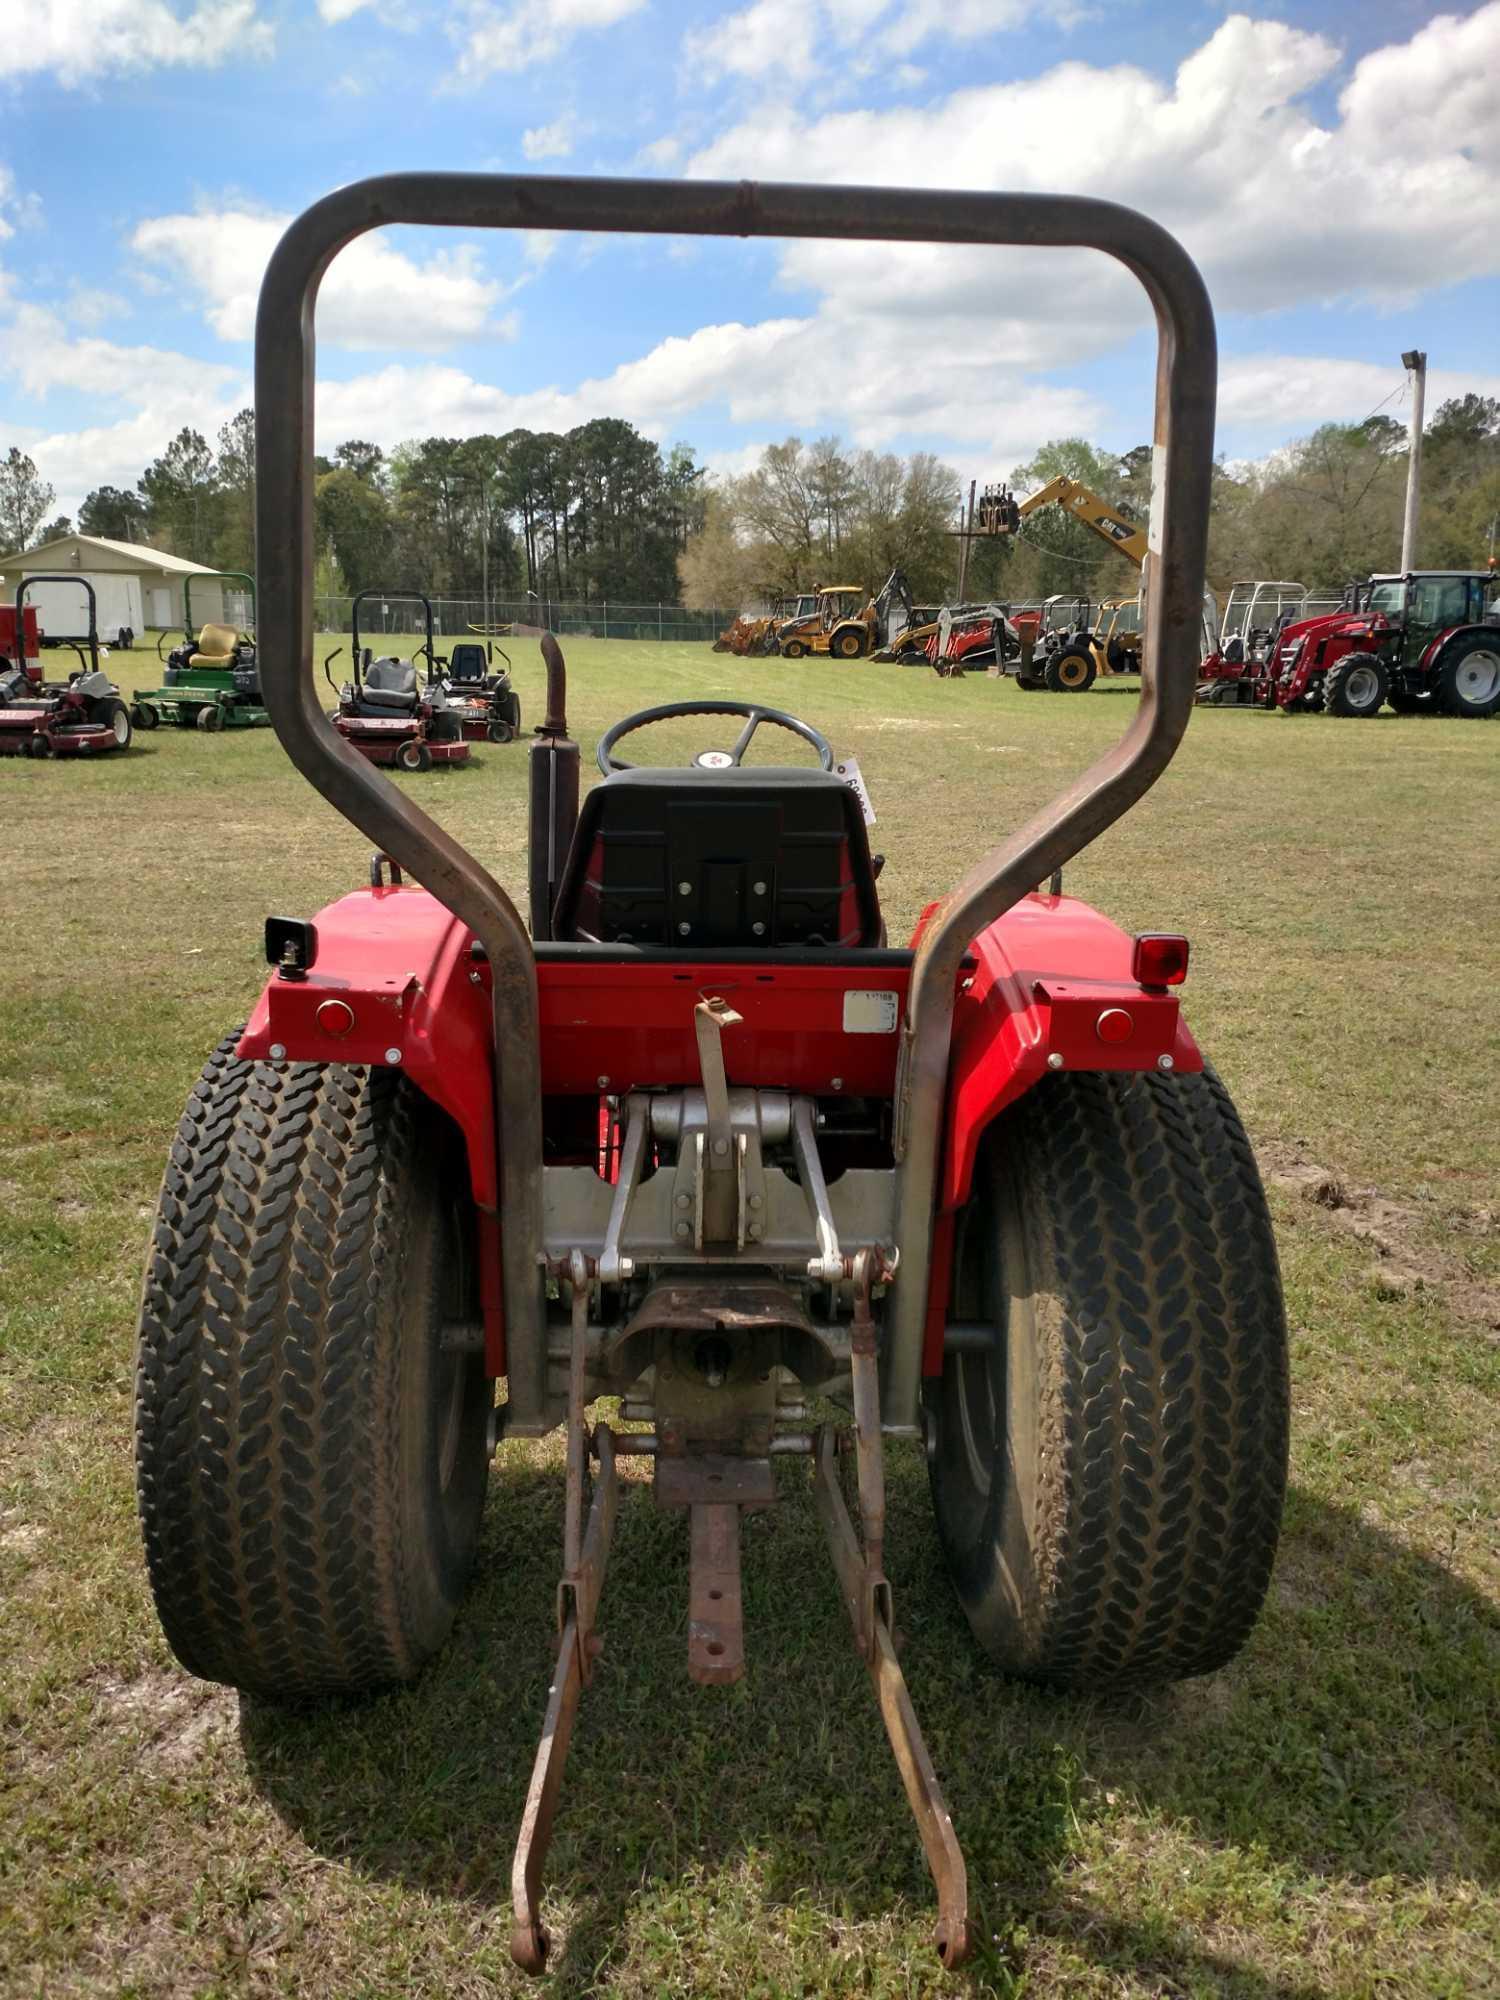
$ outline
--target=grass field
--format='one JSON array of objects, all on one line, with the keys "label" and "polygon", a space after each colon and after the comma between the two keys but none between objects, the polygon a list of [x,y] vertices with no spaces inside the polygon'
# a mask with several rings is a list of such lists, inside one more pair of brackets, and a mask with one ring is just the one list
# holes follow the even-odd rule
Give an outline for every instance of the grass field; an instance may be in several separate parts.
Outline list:
[{"label": "grass field", "polygon": [[[889,1558],[910,1683],[967,1852],[983,1952],[951,1980],[928,1954],[932,1894],[798,1468],[745,1538],[748,1679],[721,1693],[687,1683],[682,1519],[626,1496],[601,1617],[609,1651],[583,1707],[551,1867],[556,1992],[639,1996],[774,1995],[1459,1996],[1500,1993],[1500,1507],[1495,1418],[1500,1366],[1494,855],[1500,727],[1422,719],[1351,723],[1205,709],[1157,791],[1070,870],[1067,883],[1129,927],[1184,928],[1194,940],[1188,1016],[1241,1103],[1272,1188],[1293,1328],[1294,1488],[1269,1607],[1243,1659],[1216,1678],[1112,1707],[1045,1697],[1001,1681],[978,1656],[940,1567],[920,1457],[892,1452]],[[102,763],[0,761],[11,972],[0,995],[0,1603],[0,1990],[7,1995],[476,1995],[525,1989],[506,1958],[510,1853],[548,1680],[563,1501],[556,1443],[504,1447],[491,1486],[481,1573],[451,1646],[419,1686],[360,1707],[288,1716],[186,1679],[168,1657],[149,1606],[135,1528],[130,1445],[133,1323],[143,1246],[168,1137],[203,1056],[256,993],[264,913],[304,914],[365,875],[365,845],[294,776],[269,731],[210,737],[164,729]],[[892,938],[974,856],[1118,732],[1131,696],[1123,686],[1068,700],[891,667],[737,661],[699,647],[573,642],[571,720],[584,746],[626,709],[696,693],[750,693],[804,715],[860,760],[875,801]],[[522,883],[525,748],[477,748],[471,768],[400,780],[511,884]],[[534,641],[513,646],[528,723],[539,715],[542,675]],[[123,686],[153,686],[157,661],[115,653]],[[671,751],[716,741],[706,723],[667,739]]]}]

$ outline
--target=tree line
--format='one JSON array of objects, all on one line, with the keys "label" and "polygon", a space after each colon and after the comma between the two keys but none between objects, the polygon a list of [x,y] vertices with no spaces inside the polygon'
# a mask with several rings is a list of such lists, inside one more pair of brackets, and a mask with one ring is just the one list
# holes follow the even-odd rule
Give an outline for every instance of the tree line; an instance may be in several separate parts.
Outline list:
[{"label": "tree line", "polygon": [[[957,594],[959,487],[956,473],[925,453],[906,459],[849,450],[833,437],[807,444],[793,438],[767,448],[751,473],[714,484],[706,496],[703,529],[689,544],[679,569],[687,605],[750,604],[822,582],[856,582],[874,590],[899,561],[919,602],[938,602]],[[1241,578],[1284,578],[1307,583],[1315,595],[1336,595],[1349,580],[1399,565],[1408,455],[1406,426],[1377,414],[1359,424],[1329,424],[1253,466],[1215,465],[1211,505],[1207,580],[1220,592]],[[1423,567],[1482,567],[1500,538],[1500,400],[1470,394],[1444,402],[1424,429],[1418,560]],[[1097,600],[1133,589],[1133,571],[1093,531],[1060,509],[1046,508],[1025,519],[1018,535],[972,542],[965,595],[1026,603],[1061,593]],[[1062,474],[1082,482],[1133,520],[1145,524],[1150,507],[1151,449],[1144,445],[1116,455],[1076,436],[1052,441],[1005,476],[1020,499]]]},{"label": "tree line", "polygon": [[[564,434],[521,431],[457,440],[430,436],[387,451],[355,439],[315,462],[320,594],[419,584],[434,595],[630,603],[746,608],[819,583],[854,583],[872,591],[899,565],[920,603],[956,595],[960,483],[953,469],[925,451],[905,457],[850,448],[836,437],[773,443],[743,476],[710,479],[690,444],[663,449],[622,420],[597,418]],[[1408,454],[1406,426],[1379,413],[1358,424],[1327,424],[1256,465],[1216,464],[1209,527],[1209,583],[1222,591],[1237,577],[1287,577],[1331,595],[1352,578],[1398,565]],[[215,445],[184,427],[130,489],[98,486],[79,507],[80,531],[155,546],[227,569],[254,570],[254,416],[245,409],[220,429]],[[1443,402],[1425,428],[1418,561],[1425,567],[1480,567],[1495,550],[1500,523],[1500,400],[1470,394]],[[1119,557],[1061,509],[1028,516],[1017,536],[972,544],[966,595],[1026,602],[1062,592],[1091,600],[1129,591],[1133,577]],[[1149,515],[1151,449],[1112,454],[1079,437],[1052,441],[1007,476],[1021,498],[1060,473],[1082,481],[1135,521]],[[0,466],[0,540],[10,550],[35,546],[72,529],[67,517],[47,518],[55,493],[27,454],[12,446]]]},{"label": "tree line", "polygon": [[[703,523],[705,474],[690,445],[666,450],[620,419],[595,419],[561,435],[520,430],[459,440],[429,436],[386,451],[366,440],[350,440],[315,461],[319,593],[344,596],[369,587],[417,585],[435,595],[502,598],[532,593],[544,600],[676,602],[678,560]],[[219,430],[216,447],[192,427],[182,429],[129,489],[104,484],[88,493],[77,514],[78,531],[152,546],[224,569],[254,572],[254,412],[246,408]],[[28,455],[13,447],[0,466],[0,535],[9,549],[31,548],[74,529],[69,517],[46,518],[56,496]]]}]

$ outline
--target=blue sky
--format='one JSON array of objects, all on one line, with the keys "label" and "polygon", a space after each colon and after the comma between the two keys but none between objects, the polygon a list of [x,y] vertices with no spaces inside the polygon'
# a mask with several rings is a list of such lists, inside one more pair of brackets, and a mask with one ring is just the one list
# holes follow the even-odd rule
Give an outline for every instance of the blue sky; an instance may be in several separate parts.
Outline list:
[{"label": "blue sky", "polygon": [[[342,181],[399,168],[689,175],[1041,188],[1105,195],[1141,207],[1178,232],[1204,269],[1220,317],[1220,450],[1255,458],[1326,420],[1405,410],[1400,351],[1427,348],[1433,399],[1471,388],[1500,395],[1500,118],[1500,1],[1445,13],[1417,0],[1298,0],[1255,8],[1097,0],[753,0],[735,7],[626,0],[5,0],[0,62],[0,444],[28,448],[70,512],[91,485],[132,481],[182,423],[212,433],[248,396],[255,289],[284,218]],[[1139,292],[1099,259],[880,247],[525,238],[392,231],[364,240],[334,266],[320,310],[320,441],[543,427],[618,414],[733,471],[772,438],[839,432],[860,446],[935,449],[966,477],[1004,475],[1048,437],[1078,430],[1121,450],[1149,436],[1153,340]]]}]

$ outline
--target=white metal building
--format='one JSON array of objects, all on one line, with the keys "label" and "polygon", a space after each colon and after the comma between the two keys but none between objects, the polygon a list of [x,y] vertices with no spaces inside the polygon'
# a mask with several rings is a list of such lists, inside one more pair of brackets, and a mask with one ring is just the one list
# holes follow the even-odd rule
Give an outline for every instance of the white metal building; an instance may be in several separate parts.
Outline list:
[{"label": "white metal building", "polygon": [[[184,621],[183,583],[187,577],[214,575],[208,567],[153,548],[74,532],[21,554],[0,555],[0,598],[12,603],[17,585],[23,578],[45,576],[84,577],[96,592],[98,629],[102,640],[113,643],[122,627],[141,634],[150,628],[179,629]],[[51,637],[83,637],[88,629],[86,593],[62,582],[39,584],[26,600],[37,607],[39,625]],[[193,586],[191,608],[194,627],[213,621],[242,622],[248,611],[233,588],[215,581]]]}]

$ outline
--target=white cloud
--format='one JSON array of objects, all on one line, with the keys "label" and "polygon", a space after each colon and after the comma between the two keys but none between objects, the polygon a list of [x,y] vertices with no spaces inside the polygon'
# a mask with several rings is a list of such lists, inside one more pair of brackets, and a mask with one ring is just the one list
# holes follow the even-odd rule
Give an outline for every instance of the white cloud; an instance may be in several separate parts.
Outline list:
[{"label": "white cloud", "polygon": [[[1141,208],[1179,234],[1203,266],[1218,307],[1250,311],[1356,296],[1384,311],[1429,289],[1500,270],[1500,245],[1492,221],[1500,191],[1500,125],[1487,110],[1484,81],[1500,70],[1500,0],[1465,19],[1438,16],[1408,43],[1378,51],[1356,64],[1332,121],[1321,124],[1301,99],[1336,73],[1341,57],[1331,41],[1278,23],[1233,15],[1182,64],[1170,85],[1131,65],[1062,64],[1035,80],[962,89],[929,106],[808,116],[791,96],[764,104],[690,160],[690,174],[986,189],[1042,189],[1102,196]],[[1076,347],[1069,315],[1033,286],[1037,262],[983,253],[792,245],[783,264],[788,280],[876,305],[898,270],[913,276],[913,304],[967,292],[976,321],[1033,299],[1027,316],[1052,322],[1065,360]],[[1147,323],[1141,294],[1087,278],[1085,318],[1118,305],[1128,316],[1116,329]]]},{"label": "white cloud", "polygon": [[[1330,422],[1360,422],[1380,405],[1382,414],[1409,426],[1412,400],[1404,391],[1398,341],[1394,341],[1389,365],[1351,359],[1264,354],[1229,358],[1221,366],[1218,408],[1219,427],[1256,441],[1278,442]],[[1426,401],[1428,421],[1443,401],[1469,394],[1500,398],[1500,373],[1429,368]]]},{"label": "white cloud", "polygon": [[65,305],[66,318],[91,333],[110,320],[128,317],[132,310],[129,301],[120,295],[105,289],[74,284],[68,294]]},{"label": "white cloud", "polygon": [[185,11],[162,0],[7,0],[4,35],[0,40],[0,79],[50,71],[67,87],[110,73],[137,71],[165,66],[214,67],[232,57],[236,61],[269,53],[273,43],[273,28],[258,15],[256,0],[199,0]]},{"label": "white cloud", "polygon": [[340,23],[370,5],[374,4],[374,0],[317,0],[318,13],[323,20],[331,24]]},{"label": "white cloud", "polygon": [[61,317],[46,308],[23,303],[0,326],[0,377],[8,378],[27,396],[43,401],[53,391],[69,392],[132,412],[118,420],[70,431],[48,431],[42,426],[12,427],[13,440],[24,445],[57,491],[59,511],[75,514],[86,492],[104,483],[133,488],[143,468],[185,424],[214,440],[219,426],[251,401],[251,382],[245,372],[150,346],[121,346],[95,337],[70,338]]},{"label": "white cloud", "polygon": [[522,151],[528,162],[567,157],[574,150],[573,123],[569,116],[563,115],[548,124],[524,130],[522,136]]},{"label": "white cloud", "polygon": [[[683,44],[687,73],[710,78],[727,75],[756,80],[779,77],[801,80],[815,76],[825,83],[854,80],[908,55],[922,43],[937,36],[964,43],[1016,29],[1040,14],[1069,24],[1081,12],[1076,0],[753,0],[751,5],[722,16],[704,29],[690,31]],[[838,64],[830,73],[829,50],[838,52]]]},{"label": "white cloud", "polygon": [[509,0],[509,4],[496,4],[496,0],[467,0],[465,27],[455,31],[460,44],[459,80],[474,83],[495,72],[514,72],[558,58],[581,33],[611,26],[645,6],[645,0]]},{"label": "white cloud", "polygon": [[[335,261],[320,291],[317,328],[321,340],[355,349],[437,349],[482,336],[512,337],[515,321],[491,317],[507,287],[483,275],[478,249],[465,243],[418,260],[394,249],[388,236],[373,233],[356,239]],[[290,218],[233,209],[158,217],[138,225],[131,238],[133,250],[174,277],[177,287],[197,297],[213,330],[226,341],[252,339],[259,284],[267,261]]]}]

